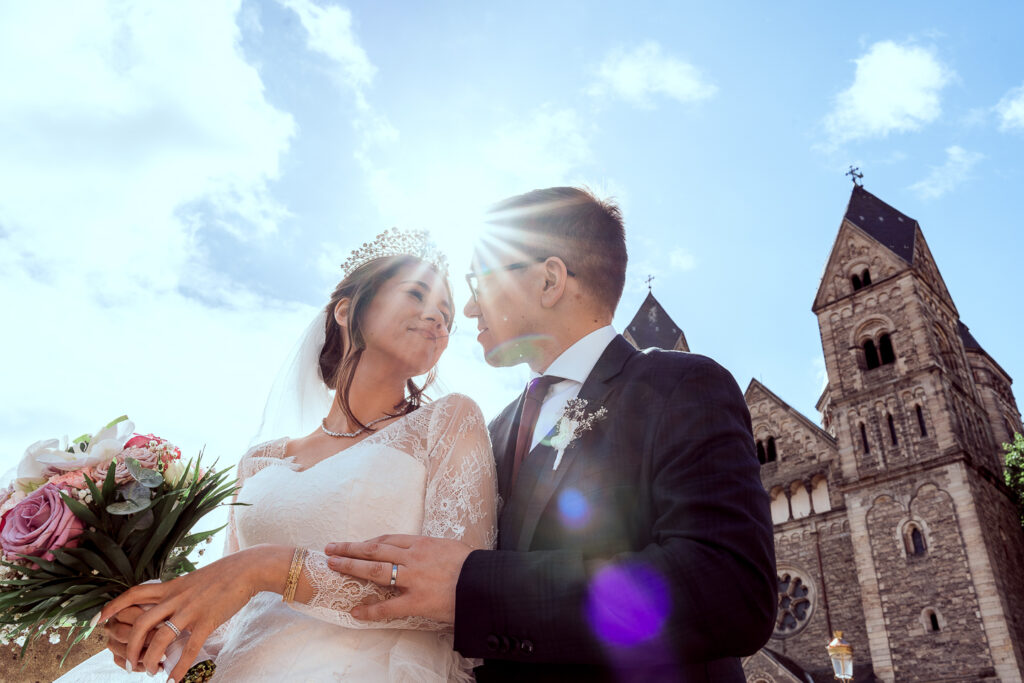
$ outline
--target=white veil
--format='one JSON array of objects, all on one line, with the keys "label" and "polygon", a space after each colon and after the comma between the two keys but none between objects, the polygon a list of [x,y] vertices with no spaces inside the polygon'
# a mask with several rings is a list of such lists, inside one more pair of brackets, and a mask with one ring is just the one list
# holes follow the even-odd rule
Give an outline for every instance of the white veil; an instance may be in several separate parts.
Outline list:
[{"label": "white veil", "polygon": [[307,328],[291,355],[278,372],[267,399],[260,427],[250,445],[285,436],[297,437],[304,436],[315,429],[322,419],[328,414],[334,394],[321,379],[319,373],[319,355],[325,342],[326,310],[321,310]]}]

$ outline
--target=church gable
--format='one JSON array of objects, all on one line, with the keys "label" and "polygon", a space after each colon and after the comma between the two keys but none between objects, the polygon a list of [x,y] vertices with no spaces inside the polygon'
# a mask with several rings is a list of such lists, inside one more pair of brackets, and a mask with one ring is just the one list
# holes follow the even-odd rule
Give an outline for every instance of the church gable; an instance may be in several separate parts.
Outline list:
[{"label": "church gable", "polygon": [[913,262],[915,271],[932,293],[942,299],[952,310],[955,315],[959,317],[958,313],[952,298],[940,274],[936,263],[919,228],[918,227],[915,241]]},{"label": "church gable", "polygon": [[623,333],[624,337],[639,349],[649,348],[653,347],[667,350],[690,351],[684,334],[653,295],[650,291],[645,300]]},{"label": "church gable", "polygon": [[743,660],[742,665],[745,676],[748,683],[806,683],[812,680],[800,666],[791,660],[766,648],[764,648],[753,655]]},{"label": "church gable", "polygon": [[849,220],[844,219],[827,262],[812,309],[816,313],[826,306],[909,268],[910,264]]},{"label": "church gable", "polygon": [[753,433],[758,449],[758,456],[765,465],[778,462],[774,469],[791,473],[807,470],[808,474],[825,470],[822,466],[836,455],[836,443],[832,436],[816,425],[756,380],[751,380],[744,396],[751,414]]}]

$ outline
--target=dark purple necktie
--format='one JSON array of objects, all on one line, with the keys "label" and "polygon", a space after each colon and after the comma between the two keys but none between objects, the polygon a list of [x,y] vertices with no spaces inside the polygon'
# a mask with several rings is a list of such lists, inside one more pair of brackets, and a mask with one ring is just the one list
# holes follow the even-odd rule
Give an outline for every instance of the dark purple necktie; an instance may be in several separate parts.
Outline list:
[{"label": "dark purple necktie", "polygon": [[542,404],[551,386],[564,380],[564,378],[545,375],[532,380],[528,386],[518,429],[513,465],[511,485],[514,486],[522,461],[530,450],[533,434]]}]

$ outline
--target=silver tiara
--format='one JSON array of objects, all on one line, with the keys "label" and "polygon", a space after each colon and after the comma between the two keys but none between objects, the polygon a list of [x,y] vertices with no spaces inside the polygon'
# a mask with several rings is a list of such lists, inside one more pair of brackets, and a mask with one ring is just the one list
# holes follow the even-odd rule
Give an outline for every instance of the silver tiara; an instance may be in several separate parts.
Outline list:
[{"label": "silver tiara", "polygon": [[370,242],[364,242],[361,247],[355,249],[341,265],[344,277],[348,277],[354,270],[365,264],[377,259],[392,256],[407,255],[412,256],[435,267],[442,276],[448,277],[448,266],[447,259],[430,237],[426,230],[401,230],[396,227],[379,234]]}]

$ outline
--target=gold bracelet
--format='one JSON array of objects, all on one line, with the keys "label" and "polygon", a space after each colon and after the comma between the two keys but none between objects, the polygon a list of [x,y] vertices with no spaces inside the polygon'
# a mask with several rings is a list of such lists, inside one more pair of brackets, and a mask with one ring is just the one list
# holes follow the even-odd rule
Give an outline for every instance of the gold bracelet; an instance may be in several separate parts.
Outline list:
[{"label": "gold bracelet", "polygon": [[283,602],[293,602],[302,568],[307,552],[306,548],[296,548],[294,552],[291,564],[289,570],[285,587],[282,596]]}]

